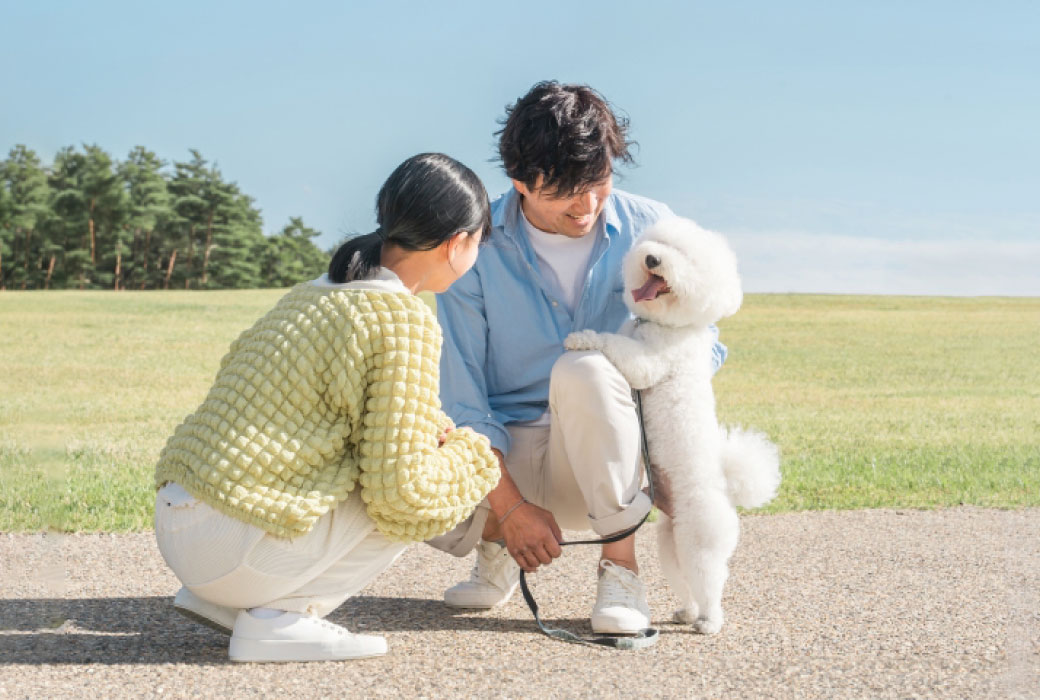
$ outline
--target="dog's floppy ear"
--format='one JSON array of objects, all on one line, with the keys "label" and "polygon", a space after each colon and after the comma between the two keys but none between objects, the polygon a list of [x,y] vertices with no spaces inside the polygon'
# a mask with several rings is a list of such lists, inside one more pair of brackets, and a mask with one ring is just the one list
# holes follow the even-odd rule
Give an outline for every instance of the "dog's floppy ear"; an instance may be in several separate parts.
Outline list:
[{"label": "dog's floppy ear", "polygon": [[724,286],[724,288],[719,290],[720,302],[719,307],[720,317],[727,317],[736,313],[742,304],[743,297],[742,288],[740,281],[739,275],[734,269],[734,273]]},{"label": "dog's floppy ear", "polygon": [[736,256],[725,237],[715,232],[705,231],[704,245],[710,255],[711,261],[709,268],[711,279],[709,287],[711,291],[711,300],[710,305],[717,318],[727,317],[736,313],[742,304],[743,296]]}]

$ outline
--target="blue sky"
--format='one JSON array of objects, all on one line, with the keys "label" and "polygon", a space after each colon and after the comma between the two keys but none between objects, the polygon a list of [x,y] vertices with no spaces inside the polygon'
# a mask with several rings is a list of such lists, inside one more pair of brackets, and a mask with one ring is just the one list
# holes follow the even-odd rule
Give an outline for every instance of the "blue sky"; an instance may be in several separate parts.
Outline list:
[{"label": "blue sky", "polygon": [[97,143],[120,159],[139,143],[168,160],[186,159],[188,148],[197,148],[258,201],[268,233],[277,230],[294,214],[323,232],[322,247],[374,227],[373,201],[380,184],[398,162],[419,151],[441,150],[474,167],[493,195],[509,186],[493,159],[496,122],[505,107],[540,79],[590,83],[630,118],[639,167],[623,170],[618,187],[667,202],[677,212],[729,236],[740,257],[748,291],[1040,295],[1040,3],[935,1],[633,2],[195,2],[176,3],[87,2],[5,3],[0,7],[0,149],[24,142],[48,161],[64,144]]}]

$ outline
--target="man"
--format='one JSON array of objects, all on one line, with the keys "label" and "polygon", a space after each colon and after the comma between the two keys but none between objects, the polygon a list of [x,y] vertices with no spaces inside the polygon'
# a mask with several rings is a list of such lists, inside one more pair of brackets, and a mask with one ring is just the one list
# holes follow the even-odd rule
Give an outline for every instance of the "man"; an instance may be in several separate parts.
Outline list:
[{"label": "man", "polygon": [[[629,315],[622,296],[621,260],[645,227],[672,213],[666,205],[612,189],[614,162],[631,163],[626,120],[618,120],[603,97],[587,86],[540,82],[508,110],[499,143],[500,158],[514,188],[492,203],[493,232],[473,269],[438,299],[438,315],[446,337],[442,351],[441,392],[444,409],[455,421],[487,436],[503,466],[500,483],[467,521],[430,544],[460,557],[477,548],[477,560],[471,579],[446,590],[444,602],[455,607],[490,608],[507,601],[516,589],[520,567],[530,572],[560,556],[561,529],[593,530],[604,538],[637,524],[652,506],[642,489],[639,426],[629,385],[599,352],[564,353],[563,340],[575,330],[616,331]],[[634,535],[602,547],[592,627],[596,633],[633,634],[650,625],[645,588],[639,578]],[[716,345],[716,369],[725,358],[725,347]]]}]

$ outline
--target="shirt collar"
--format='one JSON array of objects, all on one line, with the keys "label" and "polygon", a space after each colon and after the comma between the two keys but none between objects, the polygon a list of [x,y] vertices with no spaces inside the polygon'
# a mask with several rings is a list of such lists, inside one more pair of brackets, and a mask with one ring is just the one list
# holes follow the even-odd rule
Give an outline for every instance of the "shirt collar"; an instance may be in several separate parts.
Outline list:
[{"label": "shirt collar", "polygon": [[396,274],[388,268],[380,267],[370,278],[344,283],[335,283],[330,281],[327,273],[310,283],[314,286],[331,289],[364,289],[378,291],[398,292],[411,293]]}]

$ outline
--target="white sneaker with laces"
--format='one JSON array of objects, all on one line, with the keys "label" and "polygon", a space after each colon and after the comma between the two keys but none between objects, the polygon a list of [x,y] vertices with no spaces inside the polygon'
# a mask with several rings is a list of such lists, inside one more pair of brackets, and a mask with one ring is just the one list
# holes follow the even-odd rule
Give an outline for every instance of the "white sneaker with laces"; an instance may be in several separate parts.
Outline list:
[{"label": "white sneaker with laces", "polygon": [[481,540],[477,547],[477,557],[469,580],[458,584],[446,590],[444,594],[444,602],[449,606],[457,608],[489,609],[507,602],[516,590],[519,580],[520,569],[504,545]]},{"label": "white sneaker with laces", "polygon": [[348,660],[384,655],[387,650],[386,640],[382,636],[354,634],[343,627],[317,617],[286,611],[274,618],[259,618],[244,610],[237,615],[229,647],[229,657],[234,662],[291,662]]},{"label": "white sneaker with laces", "polygon": [[174,609],[181,614],[197,622],[225,635],[231,635],[239,609],[219,605],[203,600],[184,586],[175,595],[173,602]]},{"label": "white sneaker with laces", "polygon": [[597,586],[597,599],[590,619],[593,632],[601,634],[635,634],[650,626],[650,611],[647,603],[645,586],[637,574],[604,558],[600,563],[601,570]]}]

